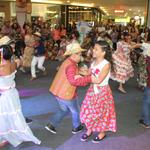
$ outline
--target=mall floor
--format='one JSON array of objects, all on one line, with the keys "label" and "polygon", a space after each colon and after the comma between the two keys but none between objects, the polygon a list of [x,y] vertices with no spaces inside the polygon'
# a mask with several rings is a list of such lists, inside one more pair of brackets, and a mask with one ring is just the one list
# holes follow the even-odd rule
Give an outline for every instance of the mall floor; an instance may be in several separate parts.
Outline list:
[{"label": "mall floor", "polygon": [[[142,150],[150,150],[149,140],[150,134],[150,130],[144,128],[139,125],[138,121],[140,117],[141,104],[142,100],[142,92],[137,88],[137,84],[135,79],[129,80],[126,85],[127,94],[122,94],[117,91],[117,83],[112,81],[111,82],[111,86],[115,100],[117,116],[117,123],[118,129],[116,133],[107,133],[107,138],[98,144],[92,144],[91,139],[87,142],[80,142],[81,133],[74,135],[71,132],[72,127],[70,114],[63,120],[58,129],[58,134],[54,135],[43,128],[47,123],[49,121],[49,117],[56,111],[57,111],[58,107],[56,102],[50,94],[48,90],[51,82],[56,72],[56,68],[59,63],[53,61],[46,64],[48,72],[48,75],[44,78],[40,72],[37,80],[31,82],[29,79],[30,75],[29,73],[23,74],[18,70],[16,81],[17,81],[17,87],[19,91],[21,98],[21,102],[23,110],[24,115],[29,117],[33,119],[33,123],[30,126],[35,135],[42,141],[41,145],[36,145],[30,142],[22,143],[19,147],[15,148],[10,145],[8,145],[0,150],[79,150],[77,149],[84,150]],[[84,97],[86,91],[88,87],[81,87],[78,92],[80,97],[79,103],[81,103]]]}]

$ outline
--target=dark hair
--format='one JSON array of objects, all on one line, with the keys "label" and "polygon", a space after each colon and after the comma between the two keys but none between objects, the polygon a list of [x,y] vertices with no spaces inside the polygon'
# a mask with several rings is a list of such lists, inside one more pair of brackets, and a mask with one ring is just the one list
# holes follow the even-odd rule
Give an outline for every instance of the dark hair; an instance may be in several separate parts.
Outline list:
[{"label": "dark hair", "polygon": [[101,46],[102,50],[106,53],[104,58],[109,61],[111,65],[111,69],[113,69],[113,65],[112,56],[112,51],[110,46],[108,42],[106,41],[100,41],[102,40],[98,41],[94,44],[100,45],[98,46]]},{"label": "dark hair", "polygon": [[147,37],[147,42],[150,42],[150,32],[149,30]]},{"label": "dark hair", "polygon": [[1,47],[0,45],[0,49],[3,49],[3,59],[8,60],[10,60],[13,54],[13,51],[10,45],[2,45]]}]

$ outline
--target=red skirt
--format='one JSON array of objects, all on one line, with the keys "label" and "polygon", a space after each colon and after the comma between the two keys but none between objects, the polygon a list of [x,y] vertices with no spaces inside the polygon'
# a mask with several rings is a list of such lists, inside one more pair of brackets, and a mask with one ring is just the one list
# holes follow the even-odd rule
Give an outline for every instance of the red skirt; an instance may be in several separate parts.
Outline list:
[{"label": "red skirt", "polygon": [[109,86],[110,85],[100,87],[99,85],[98,87],[99,93],[97,94],[94,93],[94,89],[92,84],[88,90],[87,92],[84,100],[81,107],[81,111],[80,116],[81,122],[85,124],[87,129],[92,131],[93,132],[102,132],[109,131],[116,132],[116,116],[114,102],[111,90]]}]

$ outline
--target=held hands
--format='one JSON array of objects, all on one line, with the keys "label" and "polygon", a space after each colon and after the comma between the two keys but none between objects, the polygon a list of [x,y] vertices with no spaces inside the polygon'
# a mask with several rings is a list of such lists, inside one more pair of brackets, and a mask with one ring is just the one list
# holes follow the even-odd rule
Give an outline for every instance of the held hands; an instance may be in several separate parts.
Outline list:
[{"label": "held hands", "polygon": [[81,67],[79,70],[79,74],[83,76],[86,76],[91,75],[91,71],[87,68],[85,67]]},{"label": "held hands", "polygon": [[91,77],[92,83],[97,84],[99,83],[99,78],[98,78],[93,75]]}]

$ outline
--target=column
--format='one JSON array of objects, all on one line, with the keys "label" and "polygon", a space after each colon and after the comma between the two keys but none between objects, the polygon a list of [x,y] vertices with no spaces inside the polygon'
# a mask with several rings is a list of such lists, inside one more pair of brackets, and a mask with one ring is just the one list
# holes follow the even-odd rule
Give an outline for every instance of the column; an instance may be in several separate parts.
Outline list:
[{"label": "column", "polygon": [[24,23],[26,20],[26,0],[16,0],[16,13],[17,21],[22,29],[22,26],[23,28]]},{"label": "column", "polygon": [[69,13],[68,10],[68,6],[66,5],[62,5],[61,8],[61,23],[65,25],[66,29],[68,25],[68,17]]},{"label": "column", "polygon": [[31,22],[31,17],[32,9],[32,5],[31,1],[29,1],[27,2],[26,11],[26,20],[27,22]]},{"label": "column", "polygon": [[26,21],[31,22],[31,13],[32,9],[31,0],[16,0],[16,12],[17,20],[19,24],[21,27],[21,29]]},{"label": "column", "polygon": [[147,27],[150,27],[150,0],[146,1],[148,2],[147,7]]}]

